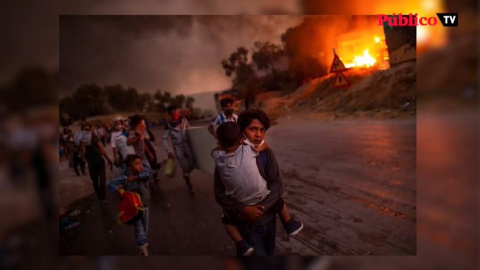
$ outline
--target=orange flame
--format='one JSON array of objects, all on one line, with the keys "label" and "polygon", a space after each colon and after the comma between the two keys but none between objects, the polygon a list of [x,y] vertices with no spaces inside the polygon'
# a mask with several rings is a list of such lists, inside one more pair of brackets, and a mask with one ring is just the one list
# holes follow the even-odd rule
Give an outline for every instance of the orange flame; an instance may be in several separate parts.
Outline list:
[{"label": "orange flame", "polygon": [[368,31],[360,32],[348,33],[339,37],[338,46],[338,54],[346,68],[365,68],[376,67],[380,69],[385,69],[389,67],[389,60],[387,47],[385,41],[383,29],[372,36]]},{"label": "orange flame", "polygon": [[365,49],[363,55],[361,56],[355,56],[352,63],[345,63],[345,67],[347,68],[358,67],[371,67],[375,65],[377,61],[377,60],[370,55],[368,49]]},{"label": "orange flame", "polygon": [[[441,12],[445,12],[445,0],[414,0],[396,1],[394,4],[388,1],[376,0],[370,0],[368,5],[365,5],[363,1],[349,1],[349,6],[350,14],[397,14],[401,13],[405,15],[417,13],[419,17],[437,17],[436,13]],[[417,26],[417,51],[420,55],[424,51],[429,49],[443,46],[447,40],[447,32],[440,22],[434,26]]]}]

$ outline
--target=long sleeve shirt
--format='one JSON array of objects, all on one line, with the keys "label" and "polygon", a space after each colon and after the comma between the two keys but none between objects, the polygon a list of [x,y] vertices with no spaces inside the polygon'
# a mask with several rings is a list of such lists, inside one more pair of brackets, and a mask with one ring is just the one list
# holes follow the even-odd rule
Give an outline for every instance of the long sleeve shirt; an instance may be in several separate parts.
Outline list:
[{"label": "long sleeve shirt", "polygon": [[113,192],[116,192],[119,188],[123,188],[126,191],[137,192],[140,196],[144,207],[148,206],[150,201],[150,195],[149,180],[151,172],[149,169],[144,166],[144,170],[138,174],[138,180],[129,182],[127,180],[129,176],[134,175],[127,168],[120,176],[113,180],[108,183],[108,189]]},{"label": "long sleeve shirt", "polygon": [[167,123],[165,128],[165,132],[162,139],[164,147],[167,153],[171,151],[168,141],[169,136],[170,137],[172,142],[172,146],[184,144],[188,144],[187,130],[190,126],[186,118],[182,117],[182,118],[181,122],[174,126],[169,122]]}]

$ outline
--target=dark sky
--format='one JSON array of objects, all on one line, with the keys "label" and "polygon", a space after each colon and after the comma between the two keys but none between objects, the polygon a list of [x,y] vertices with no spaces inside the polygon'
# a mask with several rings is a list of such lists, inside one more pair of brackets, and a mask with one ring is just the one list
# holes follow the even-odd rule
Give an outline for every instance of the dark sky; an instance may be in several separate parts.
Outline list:
[{"label": "dark sky", "polygon": [[100,85],[120,83],[125,86],[135,87],[141,92],[153,92],[158,89],[169,91],[174,94],[190,94],[222,90],[231,86],[231,78],[226,77],[220,61],[227,57],[239,46],[244,46],[250,49],[255,41],[272,41],[280,45],[280,36],[287,28],[301,23],[303,17],[289,16],[60,16],[60,88],[61,94],[69,93],[83,83],[96,83]]}]

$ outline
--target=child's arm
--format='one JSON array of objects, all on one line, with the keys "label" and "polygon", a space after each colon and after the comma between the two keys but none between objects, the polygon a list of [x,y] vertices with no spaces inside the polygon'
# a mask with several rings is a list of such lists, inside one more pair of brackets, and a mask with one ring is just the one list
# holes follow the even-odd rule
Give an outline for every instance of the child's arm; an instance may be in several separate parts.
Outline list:
[{"label": "child's arm", "polygon": [[216,139],[217,139],[217,137],[214,131],[214,126],[211,124],[209,124],[208,129],[209,133]]},{"label": "child's arm", "polygon": [[110,166],[114,165],[113,164],[113,163],[109,157],[105,150],[102,146],[99,140],[97,143],[98,149],[99,147],[100,152],[102,155],[107,161]]},{"label": "child's arm", "polygon": [[143,166],[143,171],[138,174],[139,175],[132,175],[128,176],[127,180],[128,182],[139,181],[146,181],[148,180],[150,176],[154,171],[150,170],[148,165],[146,162],[142,162]]},{"label": "child's arm", "polygon": [[215,156],[213,155],[215,151],[222,151],[223,150],[219,144],[216,145],[218,146],[213,149],[212,148],[211,155],[213,157]]},{"label": "child's arm", "polygon": [[123,185],[127,179],[127,176],[123,174],[122,175],[117,178],[118,179],[113,180],[108,183],[108,189],[113,192],[116,192],[119,197],[121,198],[122,193],[124,192]]},{"label": "child's arm", "polygon": [[145,171],[143,171],[137,175],[131,175],[127,177],[126,181],[129,182],[140,181],[144,181],[148,180],[149,176],[150,176],[150,172],[146,169],[143,170]]},{"label": "child's arm", "polygon": [[140,174],[139,172],[138,179],[138,180],[145,181],[147,181],[148,180],[150,176],[150,172],[149,170],[145,168]]},{"label": "child's arm", "polygon": [[146,145],[144,146],[145,152],[151,160],[154,159],[154,155],[153,154],[150,150],[149,147],[147,147]]},{"label": "child's arm", "polygon": [[259,146],[254,148],[257,152],[262,152],[266,150],[267,148],[268,150],[268,145],[264,140]]}]

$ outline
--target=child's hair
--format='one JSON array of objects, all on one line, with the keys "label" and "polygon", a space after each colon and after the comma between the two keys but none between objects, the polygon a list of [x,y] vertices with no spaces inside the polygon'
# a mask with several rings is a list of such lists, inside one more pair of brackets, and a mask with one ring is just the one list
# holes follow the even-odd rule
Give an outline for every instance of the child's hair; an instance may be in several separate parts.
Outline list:
[{"label": "child's hair", "polygon": [[141,157],[135,154],[130,154],[132,155],[128,155],[125,160],[125,164],[128,166],[132,166],[130,165],[137,159],[141,159]]},{"label": "child's hair", "polygon": [[137,114],[132,116],[130,121],[132,129],[133,129],[139,124],[140,124],[143,119],[139,114]]},{"label": "child's hair", "polygon": [[179,108],[175,105],[171,105],[167,107],[167,111],[169,115],[172,111],[173,111],[178,109]]},{"label": "child's hair", "polygon": [[217,137],[222,147],[225,148],[231,147],[240,144],[240,142],[242,138],[242,132],[240,126],[235,122],[225,122],[218,127],[216,133],[217,133]]},{"label": "child's hair", "polygon": [[266,113],[264,111],[255,109],[251,109],[241,113],[238,117],[237,123],[239,124],[242,130],[243,130],[249,126],[254,119],[255,119],[261,122],[265,129],[266,130],[268,130],[270,126],[270,120]]},{"label": "child's hair", "polygon": [[220,104],[222,108],[226,107],[228,104],[233,103],[233,100],[230,98],[225,98],[221,100],[220,99]]},{"label": "child's hair", "polygon": [[91,128],[92,128],[92,124],[87,122],[85,123],[81,126],[81,130],[84,131],[87,126]]}]

